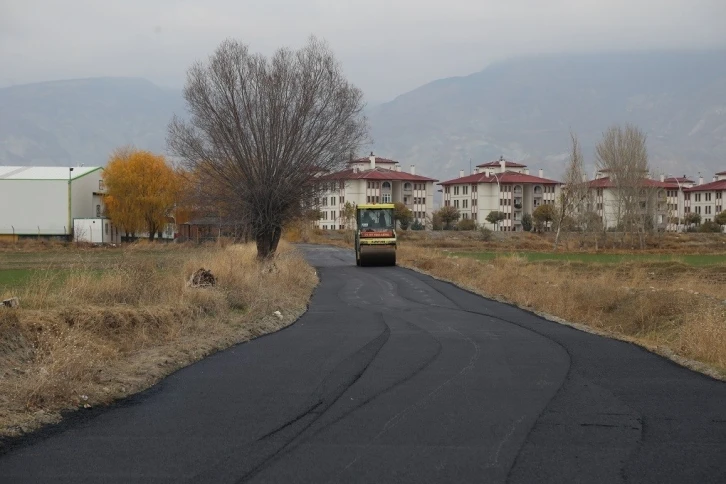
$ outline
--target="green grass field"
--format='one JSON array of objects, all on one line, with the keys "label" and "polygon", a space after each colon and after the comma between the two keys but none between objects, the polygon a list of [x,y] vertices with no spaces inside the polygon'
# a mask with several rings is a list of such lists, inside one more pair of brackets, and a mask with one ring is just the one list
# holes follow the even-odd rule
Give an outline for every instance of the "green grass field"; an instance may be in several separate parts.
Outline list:
[{"label": "green grass field", "polygon": [[0,295],[7,293],[13,293],[38,277],[50,276],[54,277],[54,283],[63,283],[64,276],[76,271],[90,272],[101,274],[116,267],[123,267],[125,262],[133,262],[146,261],[152,263],[156,268],[160,269],[179,262],[185,252],[185,248],[173,251],[165,250],[165,246],[161,246],[157,249],[152,249],[133,251],[124,251],[120,249],[106,249],[84,250],[65,249],[32,251],[0,251]]},{"label": "green grass field", "polygon": [[467,257],[482,260],[490,260],[498,257],[516,255],[524,257],[530,261],[571,261],[610,264],[616,264],[626,262],[680,262],[696,266],[702,266],[726,264],[726,254],[686,255],[652,254],[601,254],[579,253],[554,253],[521,251],[513,252],[504,252],[484,251],[480,252],[452,251],[447,251],[450,256]]}]

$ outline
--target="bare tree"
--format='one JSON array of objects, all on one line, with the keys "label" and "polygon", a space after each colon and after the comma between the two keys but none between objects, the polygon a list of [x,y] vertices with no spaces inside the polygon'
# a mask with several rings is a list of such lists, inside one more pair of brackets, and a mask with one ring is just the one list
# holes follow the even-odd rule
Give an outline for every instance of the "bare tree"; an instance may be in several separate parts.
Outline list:
[{"label": "bare tree", "polygon": [[585,175],[582,151],[577,136],[571,132],[571,140],[570,155],[565,173],[564,181],[564,185],[561,189],[557,209],[556,218],[556,223],[557,229],[553,249],[557,251],[561,230],[567,218],[574,218],[577,214],[582,212],[582,206],[588,195],[588,187],[585,179]]},{"label": "bare tree", "polygon": [[[642,233],[644,218],[643,192],[647,184],[647,176],[649,171],[646,144],[646,135],[635,126],[628,124],[624,127],[618,126],[612,126],[603,134],[603,138],[596,147],[596,157],[598,169],[607,173],[614,186],[615,194],[615,210],[617,222],[623,232],[623,238],[627,233],[638,232]],[[641,247],[644,242],[641,234]]]},{"label": "bare tree", "polygon": [[321,188],[315,181],[319,174],[340,168],[366,139],[367,127],[363,115],[362,92],[346,80],[336,59],[325,43],[311,37],[307,45],[299,50],[280,49],[270,58],[250,53],[247,46],[235,40],[225,40],[206,63],[198,62],[189,69],[184,94],[191,116],[188,122],[175,117],[169,125],[168,145],[171,151],[182,159],[188,169],[203,173],[216,181],[216,186],[223,187],[230,206],[248,221],[257,245],[258,258],[265,259],[274,256],[285,223],[299,216],[306,207],[310,207]]}]

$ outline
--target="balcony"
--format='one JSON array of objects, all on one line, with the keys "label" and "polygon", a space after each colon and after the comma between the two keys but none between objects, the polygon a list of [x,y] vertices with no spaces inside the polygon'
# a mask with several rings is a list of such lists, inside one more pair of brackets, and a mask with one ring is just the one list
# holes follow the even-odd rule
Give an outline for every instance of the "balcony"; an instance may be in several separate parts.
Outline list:
[{"label": "balcony", "polygon": [[522,199],[521,197],[515,197],[513,201],[513,205],[515,209],[520,210],[521,210],[523,206]]}]

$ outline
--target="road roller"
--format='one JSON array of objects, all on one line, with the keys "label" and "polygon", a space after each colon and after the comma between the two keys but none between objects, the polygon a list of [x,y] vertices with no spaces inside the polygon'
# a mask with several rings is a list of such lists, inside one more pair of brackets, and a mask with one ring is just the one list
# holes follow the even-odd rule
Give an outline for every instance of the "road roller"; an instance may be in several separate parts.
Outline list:
[{"label": "road roller", "polygon": [[394,204],[383,204],[362,204],[357,206],[356,211],[357,228],[355,238],[356,262],[358,266],[396,266],[396,250],[397,244],[394,215]]}]

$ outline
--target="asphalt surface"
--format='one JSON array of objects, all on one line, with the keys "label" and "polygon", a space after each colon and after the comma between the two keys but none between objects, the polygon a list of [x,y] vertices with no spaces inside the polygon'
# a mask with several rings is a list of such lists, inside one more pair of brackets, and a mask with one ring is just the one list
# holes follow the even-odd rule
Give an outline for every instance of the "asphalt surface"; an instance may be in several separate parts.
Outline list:
[{"label": "asphalt surface", "polygon": [[151,390],[90,416],[77,415],[55,431],[38,435],[0,457],[0,482],[104,482],[209,482],[354,483],[583,482],[726,483],[726,385],[681,367],[630,344],[609,340],[547,321],[519,309],[485,299],[412,271],[390,267],[357,268],[351,252],[328,247],[302,246],[309,260],[320,269],[321,283],[306,314],[291,327],[220,353],[173,374]]}]

